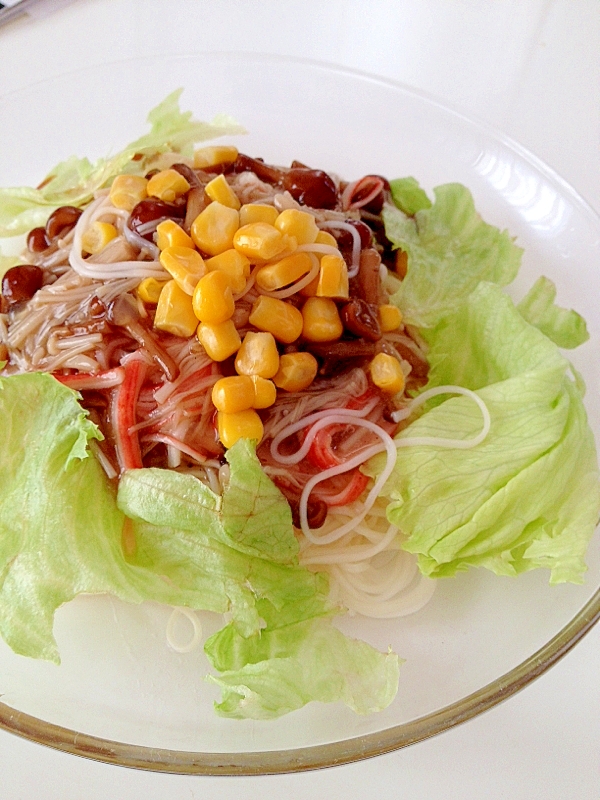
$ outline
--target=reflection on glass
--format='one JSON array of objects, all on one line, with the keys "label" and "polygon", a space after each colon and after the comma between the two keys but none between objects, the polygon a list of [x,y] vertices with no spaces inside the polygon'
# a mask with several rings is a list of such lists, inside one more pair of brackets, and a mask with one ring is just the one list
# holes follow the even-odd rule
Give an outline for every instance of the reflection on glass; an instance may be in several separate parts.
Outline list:
[{"label": "reflection on glass", "polygon": [[571,215],[571,211],[564,198],[559,195],[555,187],[541,180],[539,176],[528,170],[523,171],[521,163],[512,159],[506,152],[481,152],[474,164],[476,170],[509,204],[523,219],[526,223],[540,233],[555,236],[568,225]]}]

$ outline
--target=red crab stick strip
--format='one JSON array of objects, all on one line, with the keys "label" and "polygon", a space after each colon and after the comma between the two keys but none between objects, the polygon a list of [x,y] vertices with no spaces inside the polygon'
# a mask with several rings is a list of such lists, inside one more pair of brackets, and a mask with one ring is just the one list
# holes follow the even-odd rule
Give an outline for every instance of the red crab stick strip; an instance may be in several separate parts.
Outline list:
[{"label": "red crab stick strip", "polygon": [[124,378],[122,382],[113,392],[111,414],[116,443],[117,459],[122,472],[132,469],[143,467],[138,432],[134,428],[136,420],[136,406],[142,384],[144,380],[147,366],[145,362],[138,358],[132,358],[123,365],[124,373]]},{"label": "red crab stick strip", "polygon": [[357,209],[366,205],[376,198],[384,188],[385,184],[381,177],[372,175],[367,175],[355,182],[347,185],[342,195],[342,207],[344,210]]},{"label": "red crab stick strip", "polygon": [[369,477],[360,472],[358,468],[352,472],[351,478],[346,487],[336,494],[315,491],[314,495],[325,502],[329,507],[349,505],[357,500],[362,494],[366,488],[369,482]]},{"label": "red crab stick strip", "polygon": [[332,425],[325,428],[320,429],[315,435],[307,455],[310,462],[320,469],[325,469],[342,464],[342,459],[337,456],[333,450],[332,443],[333,435],[337,432],[345,430],[345,426],[339,425],[336,426]]},{"label": "red crab stick strip", "polygon": [[54,377],[61,383],[75,390],[98,390],[112,388],[119,385],[123,382],[125,375],[125,371],[122,366],[112,369],[96,373],[82,373],[66,375],[54,374]]}]

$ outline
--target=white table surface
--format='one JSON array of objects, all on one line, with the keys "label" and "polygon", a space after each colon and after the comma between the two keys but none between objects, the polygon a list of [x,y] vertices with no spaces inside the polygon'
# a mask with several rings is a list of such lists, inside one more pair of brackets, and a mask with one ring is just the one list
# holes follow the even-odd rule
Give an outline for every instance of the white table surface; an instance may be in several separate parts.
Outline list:
[{"label": "white table surface", "polygon": [[[401,81],[504,131],[545,160],[600,212],[600,5],[594,0],[370,0],[369,4],[356,0],[262,0],[245,3],[241,0],[143,0],[44,0],[35,16],[0,27],[0,95],[83,66],[138,55],[238,50],[285,54],[339,64]],[[571,653],[527,689],[482,716],[424,743],[365,762],[306,774],[253,778],[222,778],[161,775],[108,766],[47,749],[0,731],[0,797],[4,800],[154,800],[188,798],[286,798],[395,796],[415,800],[511,799],[516,800],[598,800],[600,796],[600,626],[595,627]]]}]

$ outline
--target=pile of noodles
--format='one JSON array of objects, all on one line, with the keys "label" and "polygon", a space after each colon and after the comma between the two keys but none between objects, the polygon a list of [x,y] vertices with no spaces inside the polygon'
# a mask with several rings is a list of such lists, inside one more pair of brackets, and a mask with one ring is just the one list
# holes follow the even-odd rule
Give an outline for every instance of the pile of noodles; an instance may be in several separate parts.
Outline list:
[{"label": "pile of noodles", "polygon": [[[432,596],[436,582],[419,574],[415,557],[402,549],[402,532],[388,521],[380,492],[395,466],[398,447],[424,443],[452,447],[470,447],[483,440],[489,427],[489,414],[477,396],[459,387],[449,386],[422,393],[414,401],[404,397],[403,406],[391,415],[395,424],[407,419],[434,393],[469,393],[482,409],[482,432],[471,441],[393,439],[381,424],[381,397],[368,395],[369,383],[365,371],[358,367],[328,381],[320,380],[308,391],[281,398],[265,416],[265,471],[274,480],[294,487],[299,496],[300,562],[308,568],[329,573],[332,598],[354,613],[377,618],[397,617],[420,610]],[[215,492],[221,492],[229,474],[217,452],[207,458],[203,443],[190,432],[206,430],[212,426],[211,389],[221,374],[197,341],[165,337],[160,346],[163,357],[175,365],[173,376],[159,379],[155,357],[128,336],[108,335],[95,322],[95,309],[106,308],[118,297],[131,294],[144,277],[166,278],[156,246],[127,227],[128,213],[113,206],[107,190],[99,191],[70,232],[42,254],[28,254],[29,261],[45,269],[45,285],[22,307],[0,317],[0,338],[10,358],[3,374],[36,370],[54,373],[81,373],[104,376],[82,387],[101,394],[119,384],[121,364],[134,357],[144,360],[144,374],[154,388],[140,390],[135,426],[146,459],[161,443],[167,451],[167,467],[193,473]],[[376,480],[370,481],[361,496],[348,505],[331,504],[325,524],[312,530],[307,520],[311,495],[322,483],[356,469],[381,452],[385,454],[385,466]],[[328,426],[345,426],[356,439],[343,463],[307,477],[298,473],[318,431]],[[234,176],[233,187],[242,202],[270,202],[280,209],[299,206],[288,193],[277,193],[249,172]],[[357,273],[361,244],[356,228],[344,221],[346,213],[307,209],[316,215],[319,226],[327,230],[346,229],[352,236],[350,276]],[[86,257],[82,250],[82,235],[94,221],[111,222],[119,234],[98,255]],[[235,324],[242,336],[248,328],[248,316],[257,292],[252,273],[243,292],[236,296]],[[333,250],[329,245],[303,245],[313,258],[312,271],[295,285],[270,295],[281,298],[290,296],[312,280],[318,271],[318,256]],[[398,331],[387,335],[389,348],[401,344],[422,360],[426,359],[417,336]],[[95,445],[95,452],[111,479],[119,473],[106,448]],[[90,405],[93,420],[102,423],[104,410]],[[366,397],[357,408],[348,408],[348,398]],[[295,450],[281,446],[288,441],[298,441],[302,444]],[[148,316],[143,304],[137,300],[140,319]],[[412,366],[399,356],[407,378]],[[112,429],[104,424],[104,433],[110,438]]]}]

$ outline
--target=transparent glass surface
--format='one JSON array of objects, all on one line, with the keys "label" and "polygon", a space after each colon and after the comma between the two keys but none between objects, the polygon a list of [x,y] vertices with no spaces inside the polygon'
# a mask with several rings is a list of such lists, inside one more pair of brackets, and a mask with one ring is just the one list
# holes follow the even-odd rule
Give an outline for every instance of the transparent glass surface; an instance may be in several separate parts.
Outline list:
[{"label": "transparent glass surface", "polygon": [[[79,597],[59,610],[54,628],[63,661],[60,666],[19,657],[0,641],[0,726],[17,734],[82,756],[147,769],[187,773],[250,774],[300,770],[357,760],[415,743],[476,715],[522,688],[570,649],[600,615],[600,559],[598,531],[589,552],[586,584],[548,587],[548,572],[538,571],[509,580],[476,570],[441,582],[430,604],[418,614],[398,620],[382,621],[346,616],[337,623],[345,631],[384,649],[391,646],[404,660],[397,699],[382,713],[360,718],[341,705],[312,704],[290,716],[271,722],[234,721],[218,718],[211,708],[219,693],[202,678],[210,669],[201,649],[185,655],[170,651],[164,635],[170,609],[151,603],[131,607],[110,597]],[[181,105],[205,120],[226,111],[246,127],[249,135],[232,139],[243,152],[283,165],[295,159],[354,180],[366,173],[416,177],[427,190],[451,180],[468,185],[485,220],[510,231],[525,251],[522,271],[510,291],[518,299],[542,272],[556,282],[560,305],[575,308],[586,317],[592,338],[571,357],[588,384],[586,403],[593,430],[600,431],[600,315],[596,312],[600,288],[600,219],[559,176],[508,138],[400,85],[326,65],[257,55],[215,54],[130,60],[94,67],[0,97],[0,185],[36,185],[52,165],[73,154],[95,158],[115,151],[144,132],[146,112],[176,87],[185,87]],[[220,620],[208,614],[202,617],[206,634],[220,627]]]}]

